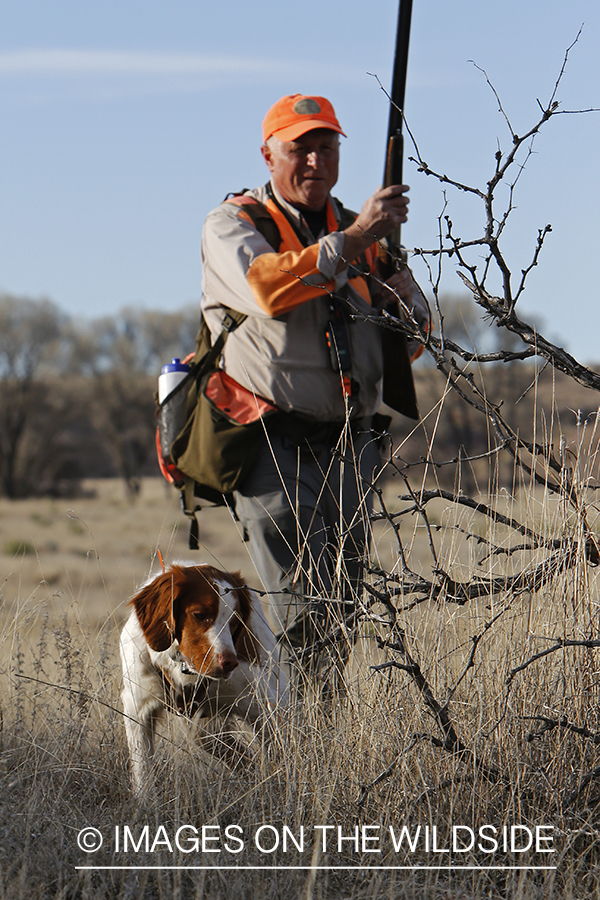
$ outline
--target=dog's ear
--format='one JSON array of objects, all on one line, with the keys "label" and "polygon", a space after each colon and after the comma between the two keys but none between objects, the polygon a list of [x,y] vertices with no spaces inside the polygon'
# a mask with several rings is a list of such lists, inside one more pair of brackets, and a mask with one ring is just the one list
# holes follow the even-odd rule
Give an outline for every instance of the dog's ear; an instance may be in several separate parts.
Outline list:
[{"label": "dog's ear", "polygon": [[163,651],[169,648],[177,636],[177,605],[178,595],[181,589],[179,573],[176,568],[172,567],[157,577],[137,593],[131,601],[148,645],[155,651]]}]

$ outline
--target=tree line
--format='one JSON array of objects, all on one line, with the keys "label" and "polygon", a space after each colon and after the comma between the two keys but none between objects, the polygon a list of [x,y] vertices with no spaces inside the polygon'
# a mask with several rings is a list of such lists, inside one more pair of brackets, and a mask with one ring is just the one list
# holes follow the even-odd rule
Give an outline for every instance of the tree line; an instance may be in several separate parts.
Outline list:
[{"label": "tree line", "polygon": [[[14,499],[38,495],[70,495],[77,492],[83,478],[121,477],[129,497],[138,494],[141,477],[158,474],[155,449],[155,389],[160,368],[174,356],[183,356],[194,348],[200,308],[194,304],[174,312],[126,308],[115,315],[88,321],[70,319],[52,301],[0,294],[0,495]],[[472,489],[477,485],[479,469],[485,480],[484,466],[470,460],[488,449],[489,438],[478,414],[453,391],[448,394],[443,376],[424,360],[416,372],[423,424],[411,436],[402,455],[418,461],[427,453],[429,429],[435,419],[437,455],[468,460],[462,467],[462,488]],[[518,339],[486,324],[468,294],[443,297],[445,338],[491,350],[509,352]],[[510,361],[495,364],[493,376],[486,379],[489,401],[501,404],[514,429],[531,429],[533,395],[521,397],[533,377],[531,364]],[[550,408],[556,397],[556,373],[547,372],[548,387],[536,393],[537,409]],[[394,421],[393,431],[396,442],[413,430],[408,422]],[[449,487],[457,475],[441,471],[437,477]],[[500,483],[510,482],[511,469],[496,473]],[[580,408],[594,405],[581,388]],[[564,407],[565,426],[575,417]],[[571,389],[566,406],[576,406]],[[439,403],[441,412],[431,416]]]},{"label": "tree line", "polygon": [[160,367],[174,356],[181,356],[194,349],[199,317],[199,306],[190,306],[175,312],[159,312],[127,308],[117,314],[86,322],[69,318],[50,300],[4,295],[0,295],[0,495],[13,499],[39,495],[75,494],[83,478],[122,477],[128,494],[133,496],[139,491],[140,477],[158,473],[154,444],[155,406],[153,396]]}]

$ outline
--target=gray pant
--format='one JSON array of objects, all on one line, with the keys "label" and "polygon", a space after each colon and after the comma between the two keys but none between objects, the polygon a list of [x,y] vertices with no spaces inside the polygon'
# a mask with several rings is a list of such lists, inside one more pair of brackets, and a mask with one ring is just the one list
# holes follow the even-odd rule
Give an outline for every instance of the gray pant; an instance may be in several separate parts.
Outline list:
[{"label": "gray pant", "polygon": [[326,439],[321,435],[300,439],[276,432],[268,435],[252,470],[235,494],[236,512],[244,528],[251,556],[269,597],[278,632],[286,631],[287,641],[294,646],[302,646],[307,639],[307,621],[318,619],[337,618],[345,601],[351,600],[362,571],[362,565],[370,534],[371,493],[368,488],[381,459],[373,434],[361,424],[355,427],[340,428]]}]

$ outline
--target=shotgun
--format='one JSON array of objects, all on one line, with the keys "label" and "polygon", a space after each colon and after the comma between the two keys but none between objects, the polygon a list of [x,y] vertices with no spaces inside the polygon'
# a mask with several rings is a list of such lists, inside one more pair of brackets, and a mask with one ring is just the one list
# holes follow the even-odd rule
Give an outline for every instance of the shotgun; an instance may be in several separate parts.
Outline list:
[{"label": "shotgun", "polygon": [[[412,0],[400,0],[397,28],[394,63],[390,96],[391,100],[390,107],[387,138],[387,150],[385,164],[383,186],[403,184],[403,166],[404,142],[402,133],[409,45],[412,5]],[[387,237],[387,243],[390,253],[394,254],[400,250],[400,225]]]},{"label": "shotgun", "polygon": [[[402,130],[412,6],[412,0],[400,0],[392,81],[384,178],[384,187],[403,183],[403,139]],[[413,419],[419,418],[416,394],[406,337],[402,331],[384,327],[382,336],[384,365],[383,384],[383,401],[393,409]],[[385,245],[380,255],[380,266],[383,279],[388,277],[406,261],[401,248],[401,229],[398,225],[385,240]],[[401,318],[397,301],[394,301],[389,311]]]}]

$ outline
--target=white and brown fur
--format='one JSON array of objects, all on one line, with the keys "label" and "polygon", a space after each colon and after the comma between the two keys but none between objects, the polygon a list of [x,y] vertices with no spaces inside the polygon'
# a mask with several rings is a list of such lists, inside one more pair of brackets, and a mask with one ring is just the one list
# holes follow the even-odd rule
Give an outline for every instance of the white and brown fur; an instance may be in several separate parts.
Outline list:
[{"label": "white and brown fur", "polygon": [[258,595],[246,587],[240,573],[226,573],[211,566],[175,563],[148,582],[132,599],[133,610],[121,633],[120,648],[123,671],[122,697],[134,788],[139,792],[149,784],[157,718],[166,707],[189,717],[207,717],[231,712],[251,723],[270,716],[286,699],[286,681],[278,666],[275,638],[265,618]]}]

